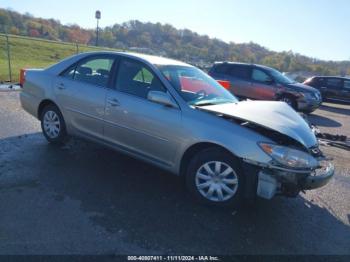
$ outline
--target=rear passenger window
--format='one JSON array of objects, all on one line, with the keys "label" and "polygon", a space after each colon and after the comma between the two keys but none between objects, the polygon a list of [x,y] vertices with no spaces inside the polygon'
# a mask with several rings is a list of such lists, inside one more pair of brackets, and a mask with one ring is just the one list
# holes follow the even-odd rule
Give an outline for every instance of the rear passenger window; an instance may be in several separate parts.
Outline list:
[{"label": "rear passenger window", "polygon": [[62,73],[60,74],[61,76],[69,79],[73,79],[76,66],[76,64],[73,65],[68,68]]},{"label": "rear passenger window", "polygon": [[229,73],[231,76],[243,79],[248,79],[250,78],[251,70],[249,66],[234,65],[230,65]]},{"label": "rear passenger window", "polygon": [[214,71],[215,73],[222,74],[227,74],[229,69],[229,65],[225,64],[218,64],[220,65],[216,65]]},{"label": "rear passenger window", "polygon": [[342,80],[337,78],[331,78],[327,79],[327,87],[335,89],[340,89],[342,86]]},{"label": "rear passenger window", "polygon": [[139,62],[128,60],[122,60],[119,67],[116,86],[116,89],[121,92],[127,93],[133,95],[143,98],[147,98],[148,92],[151,91],[158,91],[167,92],[160,81],[146,66]]},{"label": "rear passenger window", "polygon": [[105,87],[107,87],[109,77],[114,60],[113,58],[90,58],[92,59],[85,60],[77,65],[74,75],[74,80],[75,80]]}]

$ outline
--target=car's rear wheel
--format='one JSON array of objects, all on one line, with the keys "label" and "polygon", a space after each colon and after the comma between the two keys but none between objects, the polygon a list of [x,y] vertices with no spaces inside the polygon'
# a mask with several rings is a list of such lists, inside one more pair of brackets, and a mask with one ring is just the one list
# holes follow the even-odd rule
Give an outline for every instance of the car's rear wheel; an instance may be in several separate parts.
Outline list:
[{"label": "car's rear wheel", "polygon": [[244,185],[244,176],[241,169],[239,161],[232,155],[219,148],[210,148],[200,152],[191,160],[187,170],[186,179],[186,183],[189,190],[195,197],[203,203],[218,206],[229,205],[234,207],[238,207],[241,204],[242,200]]},{"label": "car's rear wheel", "polygon": [[55,144],[62,144],[66,141],[67,137],[66,127],[64,119],[59,109],[55,105],[51,104],[49,105],[48,105],[42,110],[41,115],[41,125],[42,131],[45,137],[50,143]]}]

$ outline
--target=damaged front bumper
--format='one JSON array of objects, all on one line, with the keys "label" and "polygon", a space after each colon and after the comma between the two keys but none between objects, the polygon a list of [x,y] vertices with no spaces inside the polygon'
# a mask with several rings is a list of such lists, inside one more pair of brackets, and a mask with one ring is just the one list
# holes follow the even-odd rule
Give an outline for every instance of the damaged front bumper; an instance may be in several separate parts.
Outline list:
[{"label": "damaged front bumper", "polygon": [[316,169],[312,174],[307,176],[302,182],[302,190],[310,190],[322,187],[326,185],[334,175],[335,170],[334,165],[330,162],[326,162],[320,169]]},{"label": "damaged front bumper", "polygon": [[298,195],[300,191],[316,189],[326,185],[334,175],[335,170],[333,164],[328,161],[320,161],[320,167],[314,170],[298,170],[288,169],[277,166],[263,166],[256,163],[255,164],[250,161],[245,161],[260,167],[260,171],[258,173],[256,194],[260,197],[267,199],[271,199],[276,195],[282,195],[292,197],[294,197]]}]

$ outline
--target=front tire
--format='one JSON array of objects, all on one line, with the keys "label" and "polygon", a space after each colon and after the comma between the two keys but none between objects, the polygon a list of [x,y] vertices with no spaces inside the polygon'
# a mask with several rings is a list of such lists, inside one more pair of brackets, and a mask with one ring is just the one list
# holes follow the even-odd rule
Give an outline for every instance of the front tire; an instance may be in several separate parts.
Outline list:
[{"label": "front tire", "polygon": [[56,105],[50,104],[45,107],[42,111],[41,116],[41,125],[42,131],[45,137],[48,141],[49,142],[56,145],[60,145],[66,142],[67,136],[66,127],[64,119],[61,112],[60,111]]},{"label": "front tire", "polygon": [[296,99],[290,96],[284,96],[286,95],[282,96],[279,99],[279,101],[285,102],[286,103],[295,110],[298,110],[297,101],[295,100]]},{"label": "front tire", "polygon": [[186,175],[186,184],[190,192],[202,203],[217,206],[231,206],[237,208],[243,200],[244,190],[244,177],[239,160],[232,155],[218,148],[210,148],[200,152],[190,161]]}]

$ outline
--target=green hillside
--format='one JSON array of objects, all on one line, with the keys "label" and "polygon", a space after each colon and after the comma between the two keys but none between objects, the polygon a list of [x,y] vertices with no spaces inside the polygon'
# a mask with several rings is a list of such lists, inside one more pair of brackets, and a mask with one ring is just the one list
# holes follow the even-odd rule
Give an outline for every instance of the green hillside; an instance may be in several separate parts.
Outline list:
[{"label": "green hillside", "polygon": [[[295,73],[300,76],[307,77],[311,75],[350,75],[350,61],[326,61],[296,53],[292,51],[277,52],[264,47],[256,43],[243,43],[227,42],[205,35],[201,35],[188,29],[178,29],[169,24],[154,23],[132,20],[124,23],[107,26],[99,29],[99,45],[110,48],[126,49],[174,58],[204,68],[210,67],[214,61],[231,61],[261,64],[273,67],[283,72]],[[23,14],[10,10],[0,8],[0,33],[8,32],[13,35],[31,37],[38,39],[59,41],[66,42],[66,45],[55,42],[30,42],[13,40],[13,49],[18,52],[13,52],[18,60],[14,65],[15,70],[22,66],[36,65],[40,66],[49,64],[75,52],[75,43],[93,46],[96,41],[96,30],[92,28],[83,28],[78,25],[65,25],[54,19],[44,19],[27,14]],[[0,79],[3,79],[4,57],[3,39],[1,39]],[[81,51],[87,50],[91,47],[85,47]],[[230,37],[235,40],[235,34]],[[22,45],[26,47],[20,51]],[[304,38],[299,41],[308,41]]]},{"label": "green hillside", "polygon": [[[99,48],[83,45],[78,45],[70,43],[51,41],[27,37],[9,36],[12,75],[12,81],[18,81],[19,71],[22,68],[41,68],[46,67],[59,61],[66,57],[76,54],[78,52],[82,52],[98,50],[104,50],[107,48]],[[9,81],[8,65],[6,41],[5,35],[0,35],[0,81]]]}]

